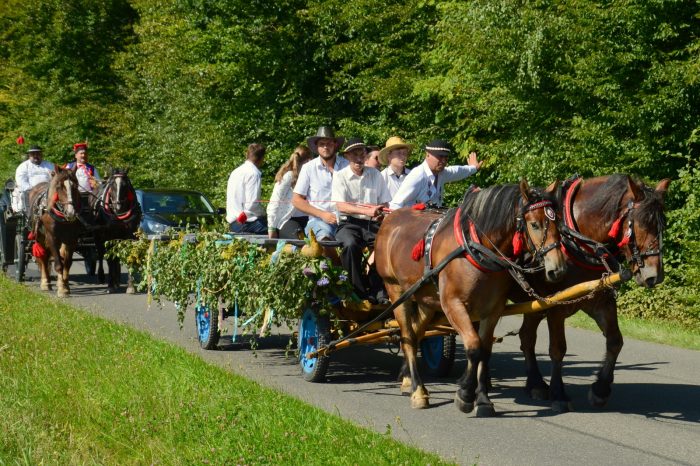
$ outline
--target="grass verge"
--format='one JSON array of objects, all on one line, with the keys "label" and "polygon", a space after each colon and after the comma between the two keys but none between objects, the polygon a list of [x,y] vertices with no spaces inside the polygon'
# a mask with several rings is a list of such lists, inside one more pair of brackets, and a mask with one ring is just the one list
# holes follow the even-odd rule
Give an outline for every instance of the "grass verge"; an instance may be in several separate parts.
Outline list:
[{"label": "grass verge", "polygon": [[360,428],[295,399],[213,366],[179,348],[156,340],[141,332],[97,318],[13,283],[0,273],[0,320],[3,324],[0,339],[0,463],[43,464],[305,464],[444,464],[438,457],[401,444],[384,435]]},{"label": "grass verge", "polygon": [[[644,320],[618,315],[618,320],[621,332],[625,338],[630,338],[669,345],[689,349],[700,350],[700,334],[687,329],[680,325],[670,322]],[[566,323],[574,327],[583,328],[596,331],[600,331],[595,321],[583,312],[579,312],[566,320]]]}]

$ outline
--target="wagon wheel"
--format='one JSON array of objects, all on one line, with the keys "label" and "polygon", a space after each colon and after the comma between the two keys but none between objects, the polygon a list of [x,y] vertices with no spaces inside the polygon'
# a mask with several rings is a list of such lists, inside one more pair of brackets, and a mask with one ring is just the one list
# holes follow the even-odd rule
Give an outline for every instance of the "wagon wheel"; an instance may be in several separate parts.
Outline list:
[{"label": "wagon wheel", "polygon": [[326,345],[330,342],[330,322],[328,316],[322,316],[315,310],[308,308],[304,311],[299,323],[298,344],[301,372],[304,379],[310,382],[324,382],[329,362],[329,357],[320,355],[310,359],[306,358],[306,354]]},{"label": "wagon wheel", "polygon": [[199,305],[195,306],[195,318],[197,337],[201,348],[208,350],[216,349],[220,336],[218,326],[218,310],[210,310],[208,306],[203,305]]},{"label": "wagon wheel", "polygon": [[424,338],[420,343],[422,361],[427,374],[434,377],[447,377],[450,373],[454,364],[456,348],[456,335],[452,334],[448,335]]},{"label": "wagon wheel", "polygon": [[24,280],[27,263],[26,248],[28,241],[25,235],[24,229],[23,228],[15,234],[15,250],[16,278],[18,282],[22,282]]}]

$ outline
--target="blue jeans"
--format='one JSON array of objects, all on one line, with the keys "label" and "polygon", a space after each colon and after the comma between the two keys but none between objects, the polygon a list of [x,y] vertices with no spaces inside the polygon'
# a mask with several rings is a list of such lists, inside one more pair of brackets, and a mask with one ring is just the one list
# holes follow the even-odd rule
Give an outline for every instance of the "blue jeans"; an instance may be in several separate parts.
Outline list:
[{"label": "blue jeans", "polygon": [[236,222],[232,222],[230,225],[230,231],[234,233],[249,234],[260,234],[267,235],[267,221],[265,217],[263,217],[243,224]]},{"label": "blue jeans", "polygon": [[305,229],[305,233],[309,238],[311,230],[313,230],[317,240],[330,239],[334,239],[337,228],[337,225],[332,225],[325,222],[319,218],[310,216],[307,224]]}]

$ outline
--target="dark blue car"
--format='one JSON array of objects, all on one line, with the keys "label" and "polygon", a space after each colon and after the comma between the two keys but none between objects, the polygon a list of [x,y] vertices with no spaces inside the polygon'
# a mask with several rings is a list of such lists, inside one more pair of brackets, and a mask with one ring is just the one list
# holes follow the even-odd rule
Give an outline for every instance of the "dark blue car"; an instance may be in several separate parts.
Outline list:
[{"label": "dark blue car", "polygon": [[197,229],[203,221],[211,224],[221,222],[225,209],[216,209],[208,199],[202,193],[195,191],[175,189],[142,189],[136,191],[137,198],[142,208],[143,216],[140,227],[147,235],[161,234],[170,229],[180,230],[186,228]]}]

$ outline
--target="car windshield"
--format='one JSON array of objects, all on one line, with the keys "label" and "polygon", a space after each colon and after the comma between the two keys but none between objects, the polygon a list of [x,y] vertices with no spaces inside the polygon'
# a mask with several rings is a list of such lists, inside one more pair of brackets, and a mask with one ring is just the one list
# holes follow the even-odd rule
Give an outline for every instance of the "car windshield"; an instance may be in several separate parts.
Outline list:
[{"label": "car windshield", "polygon": [[142,198],[143,202],[142,209],[148,213],[214,213],[214,209],[206,198],[202,195],[198,193],[177,193],[143,192]]}]

